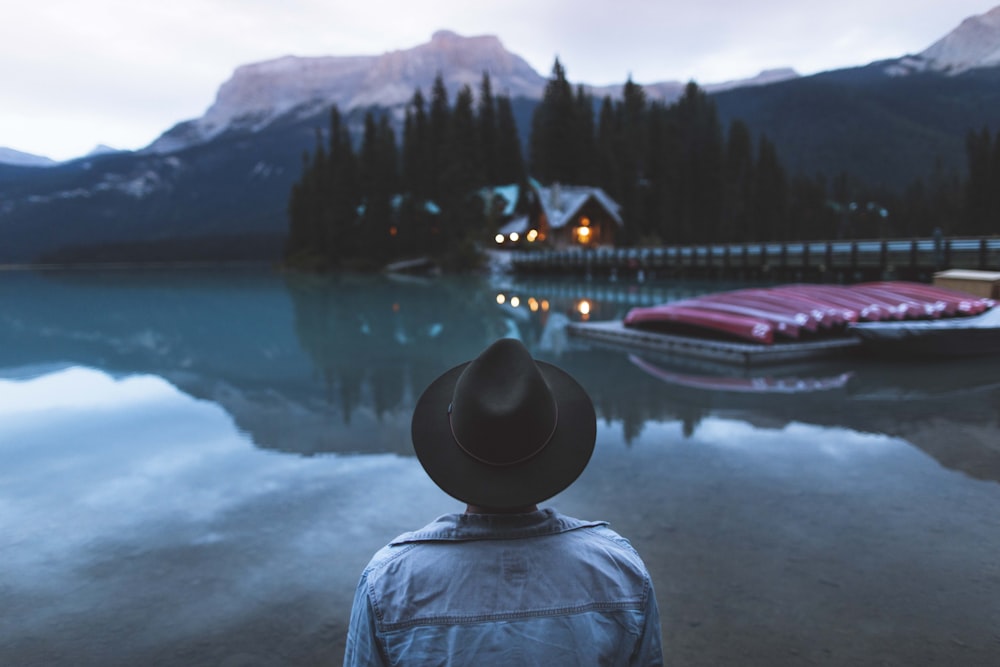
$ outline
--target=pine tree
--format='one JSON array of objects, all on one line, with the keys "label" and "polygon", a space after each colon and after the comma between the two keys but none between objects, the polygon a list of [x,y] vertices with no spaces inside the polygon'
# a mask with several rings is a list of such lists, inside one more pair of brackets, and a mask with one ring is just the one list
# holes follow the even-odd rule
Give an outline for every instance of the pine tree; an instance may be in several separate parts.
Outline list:
[{"label": "pine tree", "polygon": [[450,146],[451,112],[449,104],[448,93],[443,81],[442,75],[438,73],[433,84],[429,117],[429,128],[427,150],[427,163],[425,167],[429,171],[430,180],[427,195],[433,201],[440,203],[440,199],[445,193],[445,187],[442,181],[449,157],[446,153]]},{"label": "pine tree", "polygon": [[787,226],[787,208],[788,194],[786,173],[778,160],[774,144],[763,134],[759,139],[755,172],[753,202],[753,215],[758,229],[762,235],[761,240],[778,241],[790,240],[790,231]]},{"label": "pine tree", "polygon": [[359,257],[379,263],[386,261],[393,253],[398,229],[394,223],[391,201],[397,182],[397,153],[394,133],[385,114],[377,122],[372,112],[367,112],[365,119],[365,128],[360,161],[361,189],[364,213],[360,221],[358,237],[360,243]]},{"label": "pine tree", "polygon": [[618,138],[620,133],[618,120],[616,116],[613,103],[610,96],[605,96],[601,106],[598,123],[596,146],[597,176],[597,184],[615,200],[620,200],[622,193],[621,169],[619,163]]},{"label": "pine tree", "polygon": [[426,104],[421,91],[417,89],[406,112],[403,149],[403,188],[419,201],[425,200],[430,194],[432,173],[429,167],[431,156],[430,142]]},{"label": "pine tree", "polygon": [[561,182],[565,183],[575,181],[575,127],[574,123],[575,105],[573,90],[566,78],[565,71],[558,58],[554,62],[551,76],[547,84],[541,101],[534,112],[530,147],[531,172],[541,181],[547,183]]},{"label": "pine tree", "polygon": [[522,150],[522,144],[516,123],[510,98],[504,95],[496,97],[497,109],[497,171],[495,176],[496,182],[501,184],[512,183],[522,183],[526,181],[525,167]]},{"label": "pine tree", "polygon": [[357,163],[348,129],[336,105],[331,112],[328,167],[323,178],[323,186],[325,202],[323,216],[324,234],[319,248],[329,264],[338,265],[357,252],[356,224],[358,207],[360,200]]},{"label": "pine tree", "polygon": [[735,120],[730,124],[726,147],[725,174],[726,174],[725,207],[720,225],[719,240],[731,242],[756,240],[757,234],[748,213],[751,205],[754,174],[754,165],[753,144],[749,128],[743,121]]},{"label": "pine tree", "polygon": [[593,98],[580,84],[577,88],[572,119],[574,133],[573,174],[567,178],[570,182],[583,185],[597,185],[597,167],[595,162],[596,146],[596,136],[593,105]]},{"label": "pine tree", "polygon": [[473,108],[473,93],[467,84],[461,88],[456,98],[452,114],[448,145],[448,161],[445,173],[449,189],[452,193],[463,196],[482,186],[485,182],[482,173],[482,160],[478,149],[480,137]]},{"label": "pine tree", "polygon": [[499,173],[499,143],[497,111],[492,89],[489,73],[484,71],[481,82],[477,113],[479,154],[481,163],[481,176],[487,184],[497,184]]},{"label": "pine tree", "polygon": [[671,110],[676,123],[678,146],[678,183],[674,191],[677,198],[677,235],[681,243],[718,241],[719,225],[722,209],[723,176],[722,169],[723,157],[722,132],[714,105],[704,92],[693,82],[687,85],[684,93]]}]

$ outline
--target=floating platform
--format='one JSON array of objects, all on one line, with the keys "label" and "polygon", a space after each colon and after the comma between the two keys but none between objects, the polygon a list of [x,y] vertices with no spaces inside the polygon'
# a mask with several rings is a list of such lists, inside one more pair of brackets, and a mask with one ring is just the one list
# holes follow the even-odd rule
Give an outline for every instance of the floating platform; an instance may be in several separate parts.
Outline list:
[{"label": "floating platform", "polygon": [[849,335],[812,341],[797,341],[767,345],[735,342],[675,334],[671,334],[626,327],[619,320],[598,322],[572,323],[567,326],[570,335],[616,346],[634,349],[638,348],[665,354],[710,360],[743,367],[765,366],[846,356],[861,347],[861,340]]}]

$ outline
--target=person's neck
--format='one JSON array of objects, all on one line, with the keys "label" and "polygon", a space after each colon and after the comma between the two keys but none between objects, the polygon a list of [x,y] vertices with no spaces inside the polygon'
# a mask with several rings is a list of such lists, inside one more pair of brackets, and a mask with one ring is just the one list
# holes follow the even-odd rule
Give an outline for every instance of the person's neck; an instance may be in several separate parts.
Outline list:
[{"label": "person's neck", "polygon": [[502,508],[504,509],[482,507],[477,505],[468,504],[465,513],[468,514],[521,514],[534,512],[539,509],[535,504],[513,508]]}]

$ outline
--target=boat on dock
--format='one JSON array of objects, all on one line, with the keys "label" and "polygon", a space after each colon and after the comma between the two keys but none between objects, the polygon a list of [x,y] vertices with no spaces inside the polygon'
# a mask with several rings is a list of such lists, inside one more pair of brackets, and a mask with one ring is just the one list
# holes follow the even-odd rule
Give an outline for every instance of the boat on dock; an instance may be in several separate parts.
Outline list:
[{"label": "boat on dock", "polygon": [[748,366],[840,355],[852,350],[897,356],[932,356],[937,357],[1000,354],[1000,309],[993,298],[975,296],[948,288],[904,281],[878,281],[849,286],[794,284],[765,288],[748,288],[704,295],[658,305],[632,308],[620,322],[578,323],[569,327],[572,334],[612,343],[676,354],[687,354]]}]

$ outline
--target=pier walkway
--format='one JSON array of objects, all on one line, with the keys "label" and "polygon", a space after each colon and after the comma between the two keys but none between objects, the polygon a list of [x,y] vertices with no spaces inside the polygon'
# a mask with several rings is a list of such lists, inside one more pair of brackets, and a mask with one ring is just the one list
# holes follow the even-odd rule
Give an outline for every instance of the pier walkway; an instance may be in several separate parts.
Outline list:
[{"label": "pier walkway", "polygon": [[975,238],[913,239],[752,243],[736,244],[547,250],[514,250],[509,264],[517,273],[559,274],[658,277],[693,277],[747,279],[814,280],[845,282],[875,279],[901,279],[929,281],[934,272],[951,268],[1000,271],[1000,237]]}]

